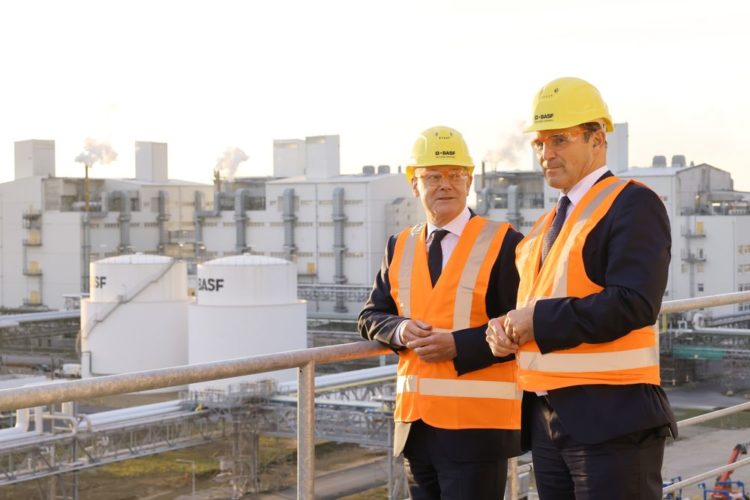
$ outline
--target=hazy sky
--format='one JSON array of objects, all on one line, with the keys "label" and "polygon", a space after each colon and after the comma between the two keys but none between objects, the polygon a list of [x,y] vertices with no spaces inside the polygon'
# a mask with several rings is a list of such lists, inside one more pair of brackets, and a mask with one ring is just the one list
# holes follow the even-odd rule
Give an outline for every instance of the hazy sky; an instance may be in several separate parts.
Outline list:
[{"label": "hazy sky", "polygon": [[[227,148],[239,147],[250,157],[237,172],[241,175],[269,175],[272,167],[272,139],[327,134],[340,134],[342,173],[355,173],[365,164],[404,164],[417,133],[430,125],[445,124],[463,131],[476,162],[490,152],[518,142],[519,123],[529,119],[532,96],[545,82],[560,76],[581,76],[599,87],[616,122],[630,123],[630,165],[648,166],[654,154],[683,154],[695,164],[705,162],[732,172],[737,189],[750,190],[750,172],[741,156],[750,137],[749,2],[735,0],[483,1],[478,0],[282,1],[57,1],[10,0],[0,3],[0,49],[3,76],[0,86],[0,182],[13,179],[13,141],[33,138],[56,140],[58,175],[82,176],[82,166],[74,162],[88,136],[110,142],[119,155],[115,164],[93,168],[94,177],[134,177],[134,140],[151,140],[169,143],[170,177],[209,183],[213,167]],[[501,161],[499,168],[530,168],[530,152],[525,140],[516,160]]]}]

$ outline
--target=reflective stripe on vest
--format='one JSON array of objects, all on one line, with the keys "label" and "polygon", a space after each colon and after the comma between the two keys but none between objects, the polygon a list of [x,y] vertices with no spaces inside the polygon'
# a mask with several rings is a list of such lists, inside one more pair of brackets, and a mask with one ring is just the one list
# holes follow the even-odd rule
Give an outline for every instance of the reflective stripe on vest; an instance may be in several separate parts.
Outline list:
[{"label": "reflective stripe on vest", "polygon": [[519,365],[521,369],[551,372],[569,373],[620,370],[647,367],[659,363],[659,353],[658,344],[652,347],[621,351],[594,353],[572,353],[562,354],[553,352],[542,355],[537,352],[521,351],[519,357]]},{"label": "reflective stripe on vest", "polygon": [[[582,256],[585,242],[588,235],[607,213],[615,200],[629,182],[613,177],[598,182],[572,211],[540,270],[541,241],[550,224],[552,213],[542,216],[532,231],[518,246],[517,261],[521,275],[518,301],[520,307],[544,298],[581,297],[600,292],[603,288],[590,280],[586,274]],[[633,331],[615,341],[598,344],[582,344],[573,348],[542,355],[535,341],[523,345],[517,357],[519,368],[519,385],[525,390],[535,391],[548,390],[576,385],[605,384],[659,383],[659,352],[657,333],[654,327],[648,326]],[[573,268],[576,275],[571,276]]]},{"label": "reflective stripe on vest", "polygon": [[[423,321],[431,325],[433,332],[449,332],[483,325],[488,321],[485,303],[486,292],[492,267],[499,253],[509,225],[488,221],[480,217],[471,217],[434,287],[431,283],[427,264],[426,231],[425,225],[421,224],[399,234],[389,270],[391,292],[400,316]],[[410,349],[403,349],[399,354],[396,407],[393,418],[397,421],[411,422],[420,419],[435,427],[452,429],[475,428],[520,429],[520,393],[515,382],[516,365],[512,362],[494,364],[486,368],[458,376],[452,361],[424,362]]]},{"label": "reflective stripe on vest", "polygon": [[397,380],[397,393],[417,393],[429,396],[442,396],[470,398],[505,399],[521,399],[521,394],[515,382],[505,382],[473,380],[426,378],[419,378],[415,375],[399,376]]}]

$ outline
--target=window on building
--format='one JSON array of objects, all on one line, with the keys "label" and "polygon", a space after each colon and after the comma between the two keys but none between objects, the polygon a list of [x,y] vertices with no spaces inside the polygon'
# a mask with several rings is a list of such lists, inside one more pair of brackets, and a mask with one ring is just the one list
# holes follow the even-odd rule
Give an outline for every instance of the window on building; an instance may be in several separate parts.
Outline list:
[{"label": "window on building", "polygon": [[704,290],[704,284],[702,283],[698,283],[697,286],[697,291],[699,292],[703,292]]},{"label": "window on building", "polygon": [[702,263],[698,263],[696,267],[696,271],[699,273],[703,273],[704,271],[704,264]]}]

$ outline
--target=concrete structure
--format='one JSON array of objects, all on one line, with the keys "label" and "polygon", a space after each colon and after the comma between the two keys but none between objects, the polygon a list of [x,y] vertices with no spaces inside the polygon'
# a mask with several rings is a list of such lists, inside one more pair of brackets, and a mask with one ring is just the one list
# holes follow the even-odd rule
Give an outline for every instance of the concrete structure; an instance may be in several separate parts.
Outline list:
[{"label": "concrete structure", "polygon": [[[188,336],[189,363],[193,364],[307,348],[306,320],[306,303],[297,299],[297,280],[296,269],[293,263],[283,259],[253,255],[239,255],[212,260],[198,266],[196,302],[189,307]],[[189,387],[192,392],[209,389],[223,391],[238,391],[237,384],[272,378],[278,382],[296,380],[297,372],[294,368],[280,371],[194,384]]]},{"label": "concrete structure", "polygon": [[188,304],[186,263],[169,257],[156,255],[131,254],[103,259],[91,264],[91,297],[81,302],[81,327],[82,377],[123,373],[187,364],[187,308]]}]

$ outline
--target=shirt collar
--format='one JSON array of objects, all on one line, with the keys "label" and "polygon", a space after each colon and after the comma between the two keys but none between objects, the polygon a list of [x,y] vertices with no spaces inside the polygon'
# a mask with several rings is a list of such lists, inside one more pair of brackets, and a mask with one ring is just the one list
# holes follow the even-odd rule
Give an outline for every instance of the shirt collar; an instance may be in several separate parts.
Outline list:
[{"label": "shirt collar", "polygon": [[566,196],[570,199],[571,204],[571,208],[576,206],[587,192],[591,189],[598,179],[608,171],[608,167],[605,165],[586,175],[583,179],[582,179],[565,195],[561,192],[559,197]]},{"label": "shirt collar", "polygon": [[471,217],[471,214],[468,207],[465,207],[459,215],[441,228],[438,227],[427,221],[427,239],[429,239],[435,229],[444,229],[455,235],[460,237],[464,228]]}]

